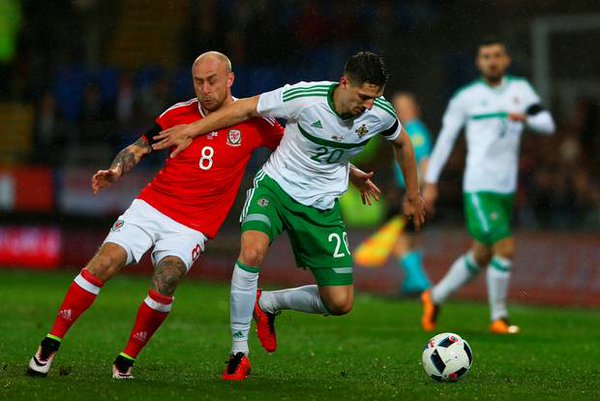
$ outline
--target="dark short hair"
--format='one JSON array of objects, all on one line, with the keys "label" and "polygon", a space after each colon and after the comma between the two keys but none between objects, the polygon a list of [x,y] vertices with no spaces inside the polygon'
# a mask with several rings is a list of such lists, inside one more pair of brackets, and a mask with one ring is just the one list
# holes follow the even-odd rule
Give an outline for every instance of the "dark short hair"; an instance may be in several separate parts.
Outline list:
[{"label": "dark short hair", "polygon": [[508,53],[508,47],[505,41],[501,37],[494,35],[485,35],[479,42],[477,48],[477,54],[481,48],[486,46],[495,45],[500,45],[504,47],[507,53]]},{"label": "dark short hair", "polygon": [[388,77],[385,65],[381,57],[371,52],[361,51],[348,59],[344,68],[344,75],[354,84],[362,85],[365,82],[382,87],[387,83]]}]

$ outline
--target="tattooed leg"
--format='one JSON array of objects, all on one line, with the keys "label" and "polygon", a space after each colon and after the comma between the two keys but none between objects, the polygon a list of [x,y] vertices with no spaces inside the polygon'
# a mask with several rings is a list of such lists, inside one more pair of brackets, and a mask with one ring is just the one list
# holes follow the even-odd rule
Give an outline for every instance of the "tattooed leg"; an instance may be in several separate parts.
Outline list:
[{"label": "tattooed leg", "polygon": [[152,289],[165,296],[171,296],[173,295],[178,284],[182,277],[184,277],[187,271],[185,264],[180,258],[173,256],[164,257],[157,265],[152,279]]},{"label": "tattooed leg", "polygon": [[185,265],[179,257],[170,256],[161,260],[156,267],[153,277],[152,288],[138,310],[137,316],[126,347],[116,358],[113,367],[113,378],[132,378],[131,371],[136,358],[143,348],[150,340],[154,334],[163,323],[171,310],[173,301],[173,294],[179,281],[186,273]]}]

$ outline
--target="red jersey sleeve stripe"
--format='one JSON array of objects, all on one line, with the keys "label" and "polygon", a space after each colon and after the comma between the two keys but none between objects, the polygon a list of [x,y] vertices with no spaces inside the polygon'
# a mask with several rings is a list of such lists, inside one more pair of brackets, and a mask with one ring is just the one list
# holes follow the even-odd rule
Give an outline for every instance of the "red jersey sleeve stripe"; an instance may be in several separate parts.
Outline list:
[{"label": "red jersey sleeve stripe", "polygon": [[276,123],[276,119],[272,117],[270,117],[262,116],[262,118],[266,121],[272,126],[274,126]]}]

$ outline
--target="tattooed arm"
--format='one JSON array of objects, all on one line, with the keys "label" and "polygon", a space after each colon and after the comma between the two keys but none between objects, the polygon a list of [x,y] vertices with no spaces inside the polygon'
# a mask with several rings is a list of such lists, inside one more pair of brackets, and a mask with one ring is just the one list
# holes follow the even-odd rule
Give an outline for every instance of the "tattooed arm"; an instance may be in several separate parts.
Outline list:
[{"label": "tattooed arm", "polygon": [[92,189],[94,194],[96,194],[101,190],[109,186],[125,174],[132,170],[141,160],[145,156],[152,152],[152,149],[148,141],[145,136],[141,136],[137,141],[120,151],[115,158],[108,170],[99,170],[92,178]]}]

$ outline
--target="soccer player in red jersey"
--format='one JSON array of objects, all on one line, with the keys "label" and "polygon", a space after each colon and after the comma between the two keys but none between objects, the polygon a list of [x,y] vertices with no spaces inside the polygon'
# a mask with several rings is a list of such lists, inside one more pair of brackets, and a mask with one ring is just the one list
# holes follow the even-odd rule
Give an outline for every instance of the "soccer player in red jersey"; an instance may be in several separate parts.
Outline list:
[{"label": "soccer player in red jersey", "polygon": [[[255,118],[240,124],[194,139],[187,150],[167,160],[163,168],[117,220],[98,251],[72,283],[58,312],[54,324],[29,363],[28,374],[46,377],[63,338],[74,323],[93,303],[104,284],[125,266],[138,261],[152,246],[152,260],[154,267],[151,289],[140,307],[129,339],[123,351],[114,359],[112,376],[116,379],[133,379],[132,368],[137,356],[166,318],[171,309],[177,285],[204,249],[206,241],[215,236],[230,210],[238,191],[247,164],[254,150],[263,147],[274,149],[282,139],[283,129],[273,118]],[[162,130],[181,124],[191,123],[235,101],[231,93],[234,76],[229,58],[219,52],[207,52],[197,58],[191,67],[196,98],[173,105],[157,118],[155,126],[118,154],[108,170],[100,170],[92,177],[92,190],[96,193],[108,187],[135,167],[143,157],[152,152],[152,137]],[[353,172],[356,184],[364,197],[375,196],[379,189],[368,179],[372,176],[357,169]]]},{"label": "soccer player in red jersey", "polygon": [[[28,374],[46,376],[62,340],[77,318],[91,306],[104,284],[125,266],[138,260],[152,247],[152,260],[154,267],[151,289],[140,307],[128,343],[113,363],[113,377],[119,379],[132,378],[132,367],[136,357],[165,319],[171,309],[177,285],[204,249],[206,241],[214,237],[225,219],[235,199],[247,164],[254,150],[263,147],[274,149],[281,140],[283,129],[274,119],[256,118],[230,128],[217,131],[193,141],[190,147],[175,158],[168,158],[163,168],[117,220],[98,251],[72,283],[59,310],[54,324],[30,362]],[[108,170],[99,170],[92,178],[92,190],[96,193],[108,187],[135,167],[143,157],[151,153],[152,136],[166,128],[195,121],[234,101],[231,92],[234,77],[229,59],[221,53],[207,52],[198,57],[191,68],[196,98],[173,105],[156,119],[154,127],[118,154]]]}]

